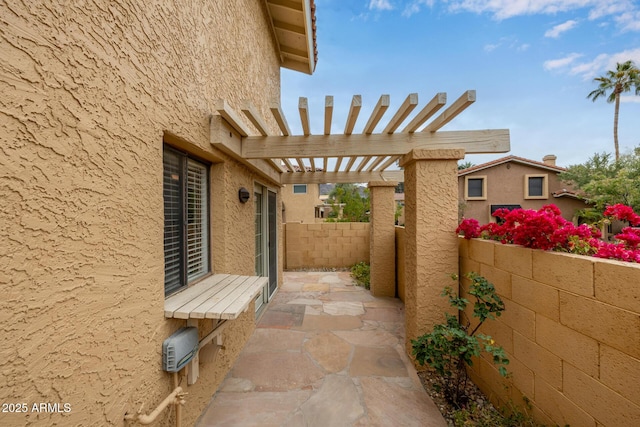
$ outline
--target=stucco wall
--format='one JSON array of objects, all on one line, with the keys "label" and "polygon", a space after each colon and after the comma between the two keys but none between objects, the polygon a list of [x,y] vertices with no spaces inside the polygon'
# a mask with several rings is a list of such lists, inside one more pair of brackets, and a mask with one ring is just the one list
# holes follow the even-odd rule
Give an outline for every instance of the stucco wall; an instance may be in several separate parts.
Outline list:
[{"label": "stucco wall", "polygon": [[322,203],[319,197],[319,188],[318,184],[307,184],[307,193],[302,194],[298,193],[293,193],[293,185],[289,184],[282,187],[282,195],[285,208],[285,222],[291,222],[314,223],[325,221],[321,218],[315,218],[315,206]]},{"label": "stucco wall", "polygon": [[[547,204],[555,204],[560,208],[563,217],[569,221],[573,220],[575,210],[582,209],[588,206],[582,201],[566,197],[553,197],[552,193],[570,187],[565,183],[561,182],[555,172],[513,162],[508,162],[467,175],[458,177],[458,197],[463,206],[463,215],[467,218],[474,218],[483,223],[491,221],[490,204],[519,204],[525,209],[532,209],[536,210]],[[525,199],[524,188],[525,175],[530,174],[536,175],[543,174],[548,176],[548,197],[544,199]],[[487,188],[487,200],[464,200],[465,176],[471,178],[475,176],[486,176]]]},{"label": "stucco wall", "polygon": [[440,298],[443,283],[451,273],[458,271],[458,244],[454,232],[457,221],[457,160],[464,157],[464,151],[460,149],[415,149],[401,159],[400,166],[405,167],[405,209],[406,219],[404,247],[405,287],[405,350],[411,355],[411,341],[432,329],[435,324],[440,323],[444,310],[451,310],[444,299]]},{"label": "stucco wall", "polygon": [[405,227],[395,226],[396,262],[396,282],[398,297],[401,301],[405,301]]},{"label": "stucco wall", "polygon": [[396,182],[373,181],[368,184],[371,197],[370,253],[371,293],[376,296],[396,297],[396,285],[395,278],[396,274],[395,257],[395,227],[394,223],[395,203],[393,198]]},{"label": "stucco wall", "polygon": [[[522,405],[522,395],[532,400],[535,419],[548,425],[632,427],[640,423],[640,286],[640,265],[530,249],[489,241],[460,239],[460,270],[462,274],[471,271],[478,272],[494,284],[506,307],[503,316],[482,326],[481,331],[492,336],[507,352],[510,363],[507,367],[512,374],[510,379],[501,378],[493,364],[483,358],[476,361],[471,371],[474,381],[495,401],[506,402],[510,399]],[[465,278],[461,291],[464,296],[468,282]]]},{"label": "stucco wall", "polygon": [[361,261],[369,263],[370,245],[370,236],[369,223],[328,223],[314,224],[286,223],[285,263],[285,268],[289,270],[307,268],[347,268]]},{"label": "stucco wall", "polygon": [[[238,111],[241,99],[251,99],[275,133],[277,126],[268,113],[269,104],[280,99],[279,61],[262,1],[163,1],[150,2],[48,1],[3,3],[0,7],[0,57],[4,68],[0,76],[0,247],[0,372],[0,402],[31,403],[70,403],[71,413],[0,414],[0,425],[123,425],[124,411],[152,410],[173,389],[170,376],[161,370],[161,343],[184,322],[164,320],[162,158],[163,135],[183,148],[215,163],[212,169],[212,207],[213,271],[253,275],[254,253],[252,204],[239,205],[236,192],[241,185],[252,190],[255,174],[210,147],[208,123],[215,99],[225,99]],[[188,389],[183,425],[193,425],[255,325],[251,309],[230,325],[225,334],[225,348],[214,365],[203,349],[199,382]],[[171,411],[164,411],[157,425],[171,425]],[[200,322],[204,333],[211,326]]]}]

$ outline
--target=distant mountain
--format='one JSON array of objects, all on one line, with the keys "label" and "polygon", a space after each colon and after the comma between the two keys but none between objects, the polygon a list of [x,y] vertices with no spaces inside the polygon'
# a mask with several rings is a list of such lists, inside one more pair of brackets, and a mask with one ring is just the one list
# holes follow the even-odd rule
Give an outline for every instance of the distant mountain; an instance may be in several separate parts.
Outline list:
[{"label": "distant mountain", "polygon": [[336,184],[326,183],[324,184],[319,184],[319,194],[322,195],[327,195],[334,189],[335,185]]}]

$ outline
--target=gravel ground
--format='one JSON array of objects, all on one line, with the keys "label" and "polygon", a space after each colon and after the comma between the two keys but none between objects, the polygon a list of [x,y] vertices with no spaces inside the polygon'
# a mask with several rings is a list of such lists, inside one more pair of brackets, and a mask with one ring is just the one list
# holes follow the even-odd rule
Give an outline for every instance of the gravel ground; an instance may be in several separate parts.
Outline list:
[{"label": "gravel ground", "polygon": [[446,400],[443,392],[439,391],[443,388],[441,377],[430,368],[417,373],[426,391],[432,398],[434,402],[439,409],[449,426],[485,426],[489,427],[498,426],[524,426],[530,424],[525,424],[504,418],[496,409],[486,397],[472,381],[468,379],[463,395],[465,396],[466,404],[462,411],[456,408]]}]

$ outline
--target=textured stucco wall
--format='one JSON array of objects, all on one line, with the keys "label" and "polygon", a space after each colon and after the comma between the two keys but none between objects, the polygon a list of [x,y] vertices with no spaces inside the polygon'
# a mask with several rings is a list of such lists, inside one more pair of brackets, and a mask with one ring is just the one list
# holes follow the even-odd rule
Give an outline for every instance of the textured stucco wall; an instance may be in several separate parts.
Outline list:
[{"label": "textured stucco wall", "polygon": [[[146,412],[152,409],[173,389],[169,375],[161,371],[161,342],[183,323],[163,319],[163,240],[162,151],[163,135],[173,135],[171,142],[216,163],[212,168],[212,211],[213,265],[216,272],[253,274],[254,252],[252,204],[239,205],[236,192],[241,185],[251,189],[255,175],[210,147],[208,123],[214,100],[221,98],[237,109],[242,99],[251,99],[273,129],[278,129],[268,113],[268,105],[280,97],[279,63],[263,3],[251,0],[202,2],[185,0],[144,2],[120,1],[72,1],[5,2],[0,5],[0,88],[0,278],[0,373],[0,402],[71,403],[71,413],[0,414],[0,425],[121,425],[125,411],[137,410],[144,402]],[[187,404],[183,412],[185,425],[193,424],[253,328],[253,313],[249,311],[227,329],[224,349],[214,365],[203,349],[199,383],[188,388]],[[163,412],[158,425],[172,424],[171,410]],[[211,326],[200,322],[204,333]]]},{"label": "textured stucco wall", "polygon": [[401,301],[405,302],[405,227],[395,226],[396,252],[396,282],[398,297]]},{"label": "textured stucco wall", "polygon": [[[487,182],[487,200],[464,200],[464,194],[465,176],[458,177],[459,185],[458,195],[459,199],[464,205],[463,213],[465,218],[475,218],[483,224],[491,221],[490,204],[519,204],[525,209],[532,209],[536,210],[547,204],[554,204],[560,208],[563,217],[569,221],[573,220],[576,210],[583,209],[588,206],[582,201],[566,197],[553,198],[553,192],[565,189],[573,189],[559,180],[557,173],[534,167],[513,162],[509,162],[468,175],[470,178],[474,176],[486,176]],[[544,199],[525,199],[524,187],[525,175],[537,175],[546,173],[548,182],[548,197]]]},{"label": "textured stucco wall", "polygon": [[370,251],[370,223],[324,223],[314,224],[286,223],[285,269],[318,268],[346,268],[362,261],[369,263]]},{"label": "textured stucco wall", "polygon": [[458,251],[455,231],[457,224],[457,160],[464,156],[463,150],[414,150],[402,158],[401,164],[405,169],[405,322],[406,337],[405,343],[407,351],[411,354],[411,340],[431,330],[435,324],[440,323],[444,317],[443,313],[450,310],[446,300],[440,296],[444,286],[449,284],[449,275],[458,271]]},{"label": "textured stucco wall", "polygon": [[[289,184],[282,187],[282,197],[285,208],[285,222],[291,222],[314,223],[318,222],[315,217],[315,206],[322,203],[319,197],[319,184],[307,184],[307,193],[303,194],[298,193],[296,194],[293,193],[293,185]],[[319,221],[325,221],[320,218]]]},{"label": "textured stucco wall", "polygon": [[[489,335],[506,350],[510,363],[506,368],[513,374],[507,379],[501,378],[489,358],[479,358],[470,371],[473,379],[494,402],[502,404],[510,401],[523,406],[522,396],[526,396],[533,406],[533,415],[540,422],[549,425],[632,427],[640,423],[640,287],[640,267],[636,264],[530,249],[483,240],[460,240],[460,274],[475,271],[491,281],[507,307],[501,317],[482,326],[480,331]],[[465,278],[461,287],[461,295],[467,296],[468,282]]]},{"label": "textured stucco wall", "polygon": [[395,238],[395,229],[394,220],[395,208],[394,193],[397,182],[380,182],[376,181],[368,184],[371,196],[370,257],[371,277],[370,284],[372,295],[377,296],[396,297],[396,291]]}]

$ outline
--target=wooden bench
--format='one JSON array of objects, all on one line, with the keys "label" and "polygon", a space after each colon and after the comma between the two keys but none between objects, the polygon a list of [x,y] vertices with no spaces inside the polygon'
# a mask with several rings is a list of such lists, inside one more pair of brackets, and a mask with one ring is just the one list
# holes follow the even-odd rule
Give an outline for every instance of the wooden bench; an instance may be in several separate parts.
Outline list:
[{"label": "wooden bench", "polygon": [[227,321],[238,318],[249,306],[268,282],[268,277],[231,275],[227,274],[215,274],[186,289],[165,299],[165,318],[186,319],[189,326],[198,328],[198,319],[211,319],[217,322],[213,331],[199,341],[198,352],[187,365],[187,378],[189,386],[197,381],[199,373],[199,350],[216,339],[216,353],[223,346],[222,339],[222,333],[227,325]]}]

